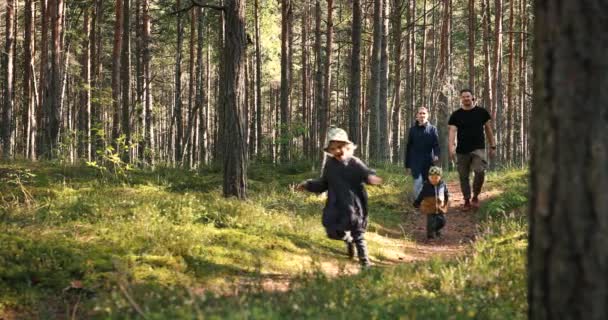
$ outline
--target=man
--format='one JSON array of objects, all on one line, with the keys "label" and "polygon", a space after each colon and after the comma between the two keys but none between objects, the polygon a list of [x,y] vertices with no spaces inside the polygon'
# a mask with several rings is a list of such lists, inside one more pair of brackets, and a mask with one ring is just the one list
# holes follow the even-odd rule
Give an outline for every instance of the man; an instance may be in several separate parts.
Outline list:
[{"label": "man", "polygon": [[417,112],[416,117],[416,123],[410,128],[408,136],[405,159],[405,164],[406,170],[409,170],[414,182],[413,195],[413,200],[417,197],[428,175],[429,168],[439,160],[439,144],[437,128],[428,122],[428,111],[426,107],[420,107]]},{"label": "man", "polygon": [[[485,177],[485,171],[487,167],[487,161],[485,147],[485,138],[487,137],[490,148],[488,154],[492,159],[495,155],[496,145],[493,133],[491,117],[487,110],[483,108],[475,106],[472,92],[468,89],[462,89],[460,93],[462,107],[452,113],[448,122],[449,128],[448,146],[450,159],[457,161],[457,169],[459,174],[461,190],[465,201],[462,210],[467,212],[473,206],[477,208],[479,205],[479,201],[478,197],[481,192]],[[471,190],[469,178],[471,171],[474,171],[473,192],[473,196],[471,199]],[[456,137],[458,142],[456,147]]]}]

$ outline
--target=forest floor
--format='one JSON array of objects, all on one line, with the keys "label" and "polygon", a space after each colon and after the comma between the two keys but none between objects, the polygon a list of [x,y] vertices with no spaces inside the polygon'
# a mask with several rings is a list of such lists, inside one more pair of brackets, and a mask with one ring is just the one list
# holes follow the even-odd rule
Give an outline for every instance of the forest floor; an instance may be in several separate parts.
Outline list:
[{"label": "forest floor", "polygon": [[525,203],[526,176],[524,171],[513,170],[489,173],[479,211],[461,212],[462,198],[454,172],[445,176],[451,196],[451,205],[441,239],[426,240],[425,235],[426,218],[411,207],[411,180],[400,167],[386,166],[378,169],[385,182],[381,187],[368,187],[370,198],[370,223],[366,236],[373,268],[361,270],[356,260],[347,259],[343,242],[326,239],[319,217],[325,197],[293,191],[293,184],[318,174],[306,164],[287,166],[255,165],[250,168],[248,201],[221,198],[221,172],[211,167],[195,172],[165,168],[149,171],[135,171],[120,175],[97,168],[24,163],[0,164],[0,288],[0,319],[92,318],[109,319],[140,318],[202,319],[371,318],[441,319],[446,318],[522,318],[525,314],[524,256],[525,248],[525,216],[518,212]]},{"label": "forest floor", "polygon": [[[372,259],[375,267],[391,266],[397,264],[419,261],[427,261],[433,259],[450,259],[464,255],[470,246],[479,230],[478,221],[475,208],[466,212],[461,210],[464,199],[460,190],[459,181],[448,181],[447,185],[450,192],[451,205],[446,215],[447,223],[443,230],[441,238],[427,239],[426,234],[426,216],[419,214],[403,214],[403,223],[391,228],[385,227],[367,235],[373,242],[382,244],[380,254]],[[351,276],[362,271],[355,259],[347,264],[332,259],[328,259],[323,261],[319,261],[318,270],[329,277],[344,276]],[[294,275],[286,274],[274,274],[257,280],[264,291],[285,291],[289,290],[291,282],[295,279]],[[481,207],[487,200],[500,194],[503,190],[493,189],[479,195]],[[238,293],[239,287],[234,291]],[[412,208],[411,212],[415,212]]]}]

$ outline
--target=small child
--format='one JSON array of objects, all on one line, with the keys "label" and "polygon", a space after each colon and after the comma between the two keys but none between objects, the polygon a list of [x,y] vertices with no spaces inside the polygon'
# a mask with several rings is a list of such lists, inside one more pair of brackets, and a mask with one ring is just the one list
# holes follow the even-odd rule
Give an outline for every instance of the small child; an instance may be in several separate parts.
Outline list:
[{"label": "small child", "polygon": [[441,168],[434,166],[429,169],[428,179],[423,186],[413,205],[420,210],[421,213],[427,215],[427,238],[431,239],[441,236],[440,230],[444,227],[446,220],[444,214],[448,212],[449,196],[447,185],[441,180],[442,172]]},{"label": "small child", "polygon": [[376,176],[374,171],[370,169],[359,159],[353,156],[356,146],[349,140],[346,132],[339,128],[331,128],[328,133],[328,142],[324,149],[331,156],[327,161],[323,169],[322,175],[319,179],[309,180],[299,184],[295,189],[304,190],[317,193],[328,192],[326,204],[323,210],[322,222],[329,238],[346,241],[348,256],[354,258],[355,245],[361,266],[366,267],[370,265],[366,243],[364,236],[368,222],[368,198],[364,183],[375,185],[382,183],[382,179]]}]

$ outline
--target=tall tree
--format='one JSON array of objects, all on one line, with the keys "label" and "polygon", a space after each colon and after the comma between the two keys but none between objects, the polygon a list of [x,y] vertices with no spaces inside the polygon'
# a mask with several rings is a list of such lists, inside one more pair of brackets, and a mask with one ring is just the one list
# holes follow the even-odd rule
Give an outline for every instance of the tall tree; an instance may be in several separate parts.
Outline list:
[{"label": "tall tree", "polygon": [[175,131],[174,152],[174,161],[180,164],[183,150],[182,146],[183,138],[183,129],[182,106],[182,80],[181,82],[182,72],[181,67],[182,61],[183,39],[183,34],[184,30],[183,25],[183,21],[181,9],[181,0],[176,0],[176,10],[181,11],[177,13],[177,43],[175,63],[175,77],[174,110]]},{"label": "tall tree", "polygon": [[428,21],[427,16],[428,16],[427,9],[427,0],[423,0],[423,13],[422,11],[423,19],[422,28],[423,28],[422,32],[421,51],[421,59],[420,88],[420,98],[419,96],[421,106],[426,106],[427,102],[426,101],[426,84],[427,70],[426,66],[427,62],[427,29],[427,25]]},{"label": "tall tree", "polygon": [[380,138],[379,152],[378,156],[381,161],[386,161],[390,159],[390,151],[388,144],[389,139],[388,134],[389,123],[388,114],[388,93],[389,87],[388,83],[389,77],[389,64],[388,41],[389,36],[388,31],[388,8],[389,10],[388,0],[382,0],[382,22],[381,51],[380,74],[379,114],[379,128]]},{"label": "tall tree", "polygon": [[130,161],[131,126],[130,117],[130,107],[131,103],[130,98],[131,79],[130,75],[131,65],[131,49],[130,32],[131,28],[130,9],[130,0],[124,0],[123,7],[123,31],[122,38],[121,61],[121,73],[120,78],[122,85],[121,93],[122,95],[122,115],[121,119],[122,123],[122,132],[125,137],[124,144],[130,148],[121,152],[122,157],[125,162]]},{"label": "tall tree", "polygon": [[316,109],[316,113],[313,118],[311,138],[313,139],[315,148],[324,144],[324,138],[320,133],[321,125],[318,123],[321,116],[323,101],[323,62],[322,58],[321,33],[321,20],[322,14],[321,9],[320,0],[315,0],[315,42],[314,46],[316,67],[315,80],[315,86],[314,90],[315,94],[315,101],[314,105]]},{"label": "tall tree", "polygon": [[320,128],[320,137],[321,141],[325,142],[330,120],[331,103],[332,81],[331,73],[333,38],[333,0],[327,0],[327,20],[326,18],[327,26],[326,36],[325,59],[324,70],[323,93],[323,101],[320,112],[321,116],[319,120]]},{"label": "tall tree", "polygon": [[59,135],[61,115],[62,114],[61,105],[61,97],[63,78],[61,66],[63,62],[63,47],[62,43],[63,33],[63,8],[64,10],[63,0],[52,0],[47,3],[51,6],[52,28],[52,58],[49,90],[47,111],[48,111],[47,122],[48,120],[47,133],[49,150],[48,155],[50,157],[59,145]]},{"label": "tall tree", "polygon": [[142,26],[143,30],[142,39],[142,54],[143,82],[143,93],[144,123],[144,140],[145,150],[144,150],[146,162],[151,165],[153,164],[154,138],[152,123],[152,104],[151,81],[151,51],[150,53],[151,31],[150,4],[150,0],[142,0]]},{"label": "tall tree", "polygon": [[38,107],[36,111],[36,121],[39,131],[37,135],[36,149],[38,154],[45,153],[48,147],[48,138],[46,135],[47,122],[46,117],[48,113],[47,108],[47,96],[49,88],[48,74],[49,70],[48,57],[48,51],[49,41],[48,41],[50,18],[52,12],[48,0],[41,0],[40,2],[42,15],[41,13],[40,59],[39,76],[38,101]]},{"label": "tall tree", "polygon": [[392,123],[391,127],[392,133],[392,159],[393,163],[398,163],[400,155],[401,125],[401,89],[402,43],[402,36],[401,32],[402,28],[402,16],[404,4],[403,0],[393,0],[392,13],[392,31],[394,54],[393,53],[394,62],[393,83],[394,87],[392,99]]},{"label": "tall tree", "polygon": [[370,110],[369,123],[369,150],[370,158],[377,161],[381,161],[382,157],[380,154],[381,142],[380,125],[381,127],[380,106],[380,94],[381,70],[382,28],[383,4],[383,0],[374,0],[373,33],[373,42],[372,55],[370,60],[371,68],[371,72],[369,84],[368,102],[367,103]]},{"label": "tall tree", "polygon": [[23,135],[26,139],[25,157],[32,160],[36,160],[36,133],[37,129],[36,114],[36,102],[34,89],[35,77],[34,71],[35,65],[35,48],[34,44],[35,28],[35,13],[33,0],[25,0],[24,17],[25,31],[24,38],[24,78],[23,82],[24,114],[23,123],[24,133]]},{"label": "tall tree", "polygon": [[84,37],[82,38],[80,64],[80,101],[79,103],[80,107],[78,120],[79,142],[78,153],[80,157],[90,161],[91,159],[91,147],[90,140],[91,136],[90,132],[91,126],[91,120],[90,116],[91,112],[91,51],[90,34],[91,30],[90,17],[91,9],[87,8],[84,13],[83,28]]},{"label": "tall tree", "polygon": [[121,60],[123,25],[124,22],[122,17],[123,13],[122,7],[123,5],[123,0],[115,0],[115,14],[114,35],[112,61],[114,62],[112,65],[112,82],[111,86],[113,111],[112,124],[112,142],[116,147],[120,133],[120,80]]},{"label": "tall tree", "polygon": [[245,22],[245,0],[226,0],[224,9],[226,28],[226,40],[224,50],[224,59],[222,82],[223,90],[226,94],[221,99],[222,108],[226,110],[224,126],[225,139],[224,147],[224,175],[223,190],[224,196],[233,196],[240,198],[246,198],[247,176],[247,163],[244,124],[245,81],[244,77],[246,45]]},{"label": "tall tree", "polygon": [[4,103],[2,115],[2,139],[3,157],[5,160],[12,157],[12,147],[14,123],[13,115],[14,109],[14,61],[15,39],[15,6],[16,4],[14,0],[6,0],[6,7],[5,52],[3,61],[4,91]]},{"label": "tall tree", "polygon": [[492,76],[490,54],[490,40],[491,28],[490,5],[490,0],[482,0],[482,6],[481,10],[483,13],[482,21],[483,20],[482,26],[483,32],[483,42],[484,64],[483,75],[484,73],[484,88],[483,101],[487,108],[488,108],[493,117],[495,108],[494,103],[492,83]]},{"label": "tall tree", "polygon": [[262,96],[261,69],[262,65],[261,56],[261,51],[259,17],[259,0],[255,0],[254,5],[255,33],[255,43],[256,87],[256,112],[255,110],[256,118],[256,127],[257,131],[256,138],[256,149],[259,154],[261,152],[262,142],[262,120],[263,100]]},{"label": "tall tree", "polygon": [[608,266],[608,251],[605,246],[608,232],[608,199],[600,186],[608,185],[608,109],[604,107],[608,102],[608,64],[606,58],[608,34],[599,30],[608,30],[608,20],[600,13],[608,10],[607,2],[571,0],[552,1],[537,0],[534,6],[534,104],[532,120],[533,140],[530,184],[528,270],[528,319],[608,319],[608,288],[607,284]]},{"label": "tall tree", "polygon": [[360,0],[353,0],[353,14],[351,30],[351,36],[352,46],[350,72],[350,87],[349,91],[350,95],[349,104],[349,138],[356,144],[361,144],[361,127],[360,118],[361,90],[361,49],[362,27],[362,10]]},{"label": "tall tree", "polygon": [[502,0],[495,0],[494,40],[495,38],[493,56],[494,56],[493,65],[493,76],[492,81],[493,85],[493,94],[494,114],[492,115],[495,120],[497,140],[501,146],[497,151],[497,158],[500,160],[504,155],[502,148],[502,140],[503,118],[502,114],[503,110],[502,81],[502,63],[503,41],[503,30],[502,26],[503,14],[502,6],[503,2]]},{"label": "tall tree", "polygon": [[511,164],[512,159],[515,155],[515,150],[512,149],[513,141],[514,124],[513,120],[515,108],[513,96],[514,78],[514,41],[515,37],[514,20],[514,0],[509,0],[509,47],[508,70],[507,97],[507,116],[506,127],[507,131],[506,138],[506,159],[509,164]]},{"label": "tall tree", "polygon": [[[302,7],[301,24],[302,39],[301,42],[301,59],[302,73],[301,71],[302,81],[301,87],[302,93],[302,111],[304,127],[310,128],[309,92],[310,88],[309,81],[309,63],[308,40],[309,4],[307,0]],[[306,157],[310,157],[311,153],[310,142],[310,132],[305,131],[303,137],[303,141],[304,153]]]},{"label": "tall tree", "polygon": [[468,0],[468,70],[468,74],[469,78],[468,82],[469,88],[474,93],[476,92],[475,83],[475,33],[477,21],[476,17],[475,6],[475,0]]},{"label": "tall tree", "polygon": [[290,0],[281,0],[281,80],[280,103],[280,123],[279,127],[280,135],[280,162],[288,162],[290,158],[290,153],[288,140],[290,132],[290,119],[289,104],[291,88],[290,74],[292,62],[290,60],[291,55],[289,43],[291,27],[292,4]]}]

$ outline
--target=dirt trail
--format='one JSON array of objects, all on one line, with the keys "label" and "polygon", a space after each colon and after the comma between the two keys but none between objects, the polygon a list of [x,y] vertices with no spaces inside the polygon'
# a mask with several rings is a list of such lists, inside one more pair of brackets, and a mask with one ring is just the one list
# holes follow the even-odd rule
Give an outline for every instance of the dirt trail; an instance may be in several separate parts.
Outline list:
[{"label": "dirt trail", "polygon": [[[464,254],[467,247],[475,238],[477,229],[474,209],[467,212],[460,211],[464,201],[457,181],[448,182],[448,188],[450,192],[450,208],[446,216],[447,222],[442,231],[442,236],[438,239],[427,240],[426,235],[426,216],[418,213],[408,212],[404,214],[404,222],[401,230],[381,229],[374,233],[370,232],[366,234],[366,238],[377,245],[370,247],[370,254],[373,264],[377,267],[387,266],[416,261],[424,261],[439,257],[444,258],[452,258]],[[238,294],[239,288],[255,286],[266,291],[288,291],[293,278],[291,275],[266,275],[261,279],[243,279],[241,283],[235,286],[233,294]],[[351,261],[339,256],[335,259],[323,261],[318,264],[318,269],[329,277],[333,277],[356,274],[361,270],[355,260]],[[492,190],[483,192],[480,196],[480,203],[483,204],[488,198],[497,196],[501,191]]]}]

